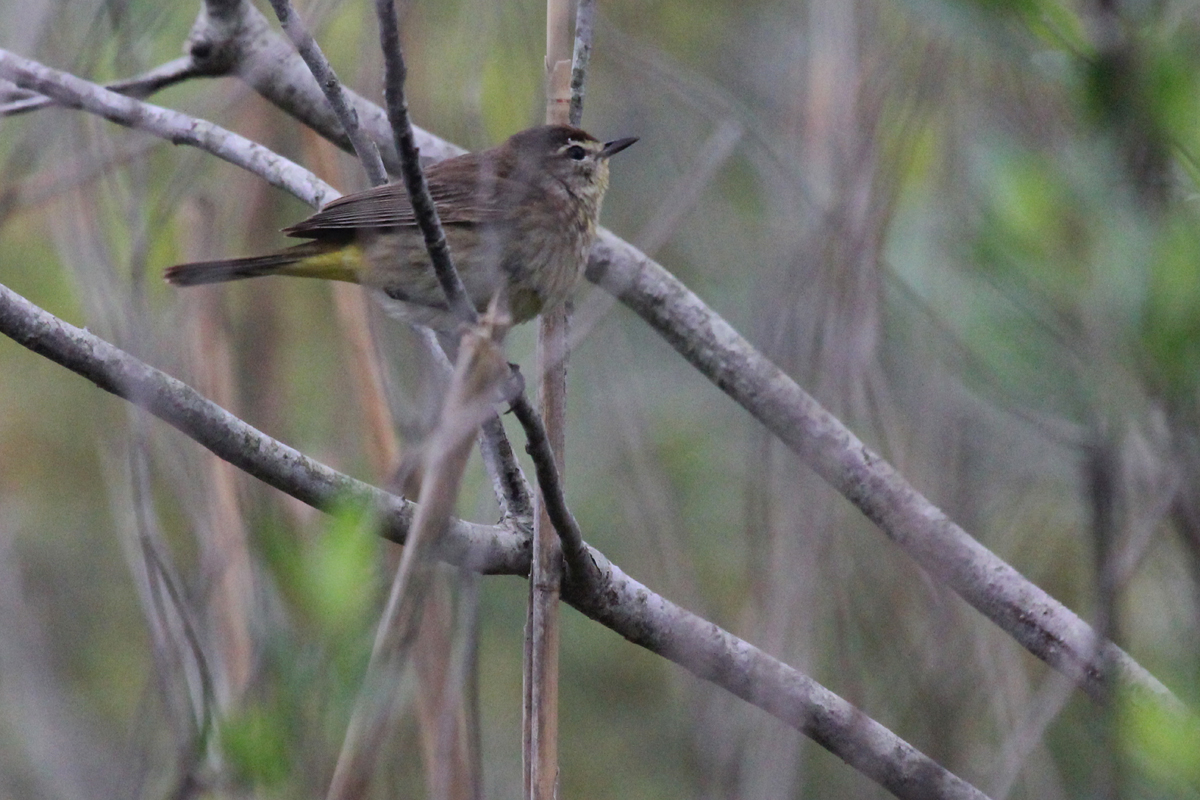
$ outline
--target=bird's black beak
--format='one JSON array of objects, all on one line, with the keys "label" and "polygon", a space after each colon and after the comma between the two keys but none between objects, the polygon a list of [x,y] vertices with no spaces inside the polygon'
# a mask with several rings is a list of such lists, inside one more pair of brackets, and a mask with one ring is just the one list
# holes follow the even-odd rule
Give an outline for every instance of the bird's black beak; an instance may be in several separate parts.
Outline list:
[{"label": "bird's black beak", "polygon": [[599,152],[599,157],[606,159],[627,148],[638,141],[638,137],[628,137],[605,143],[603,149]]}]

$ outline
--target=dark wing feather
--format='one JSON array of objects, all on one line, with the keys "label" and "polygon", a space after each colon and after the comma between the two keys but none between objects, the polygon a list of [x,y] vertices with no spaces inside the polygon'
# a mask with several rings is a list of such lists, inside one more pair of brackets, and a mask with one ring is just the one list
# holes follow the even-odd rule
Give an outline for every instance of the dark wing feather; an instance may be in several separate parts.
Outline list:
[{"label": "dark wing feather", "polygon": [[[434,164],[426,170],[426,180],[443,224],[475,224],[497,221],[507,216],[512,202],[497,202],[497,198],[518,197],[523,185],[506,177],[481,175],[483,161],[474,153]],[[307,219],[284,230],[291,237],[317,238],[358,229],[374,229],[415,226],[415,220],[405,187],[400,183],[391,183],[338,198]]]}]

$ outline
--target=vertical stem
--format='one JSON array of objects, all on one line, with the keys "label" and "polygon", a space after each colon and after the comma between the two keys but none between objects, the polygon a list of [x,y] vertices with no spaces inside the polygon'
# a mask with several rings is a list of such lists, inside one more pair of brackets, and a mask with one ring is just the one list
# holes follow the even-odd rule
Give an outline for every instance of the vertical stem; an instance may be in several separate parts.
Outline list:
[{"label": "vertical stem", "polygon": [[[553,800],[557,793],[558,653],[560,623],[558,609],[562,569],[561,548],[541,494],[537,492],[525,657],[524,742],[526,797],[532,800]],[[537,396],[551,446],[561,469],[565,448],[566,356],[567,313],[563,307],[541,316],[537,348]],[[547,123],[567,124],[570,104],[571,52],[569,4],[566,0],[547,0]]]},{"label": "vertical stem", "polygon": [[546,120],[547,124],[568,124],[571,95],[570,89],[572,54],[572,39],[570,29],[570,3],[565,0],[547,0],[547,51],[546,58],[547,80],[547,99]]},{"label": "vertical stem", "polygon": [[[535,494],[534,540],[530,582],[530,602],[528,622],[528,668],[526,674],[528,714],[529,772],[529,797],[533,800],[551,800],[556,796],[557,762],[559,601],[563,562],[559,537],[547,513],[545,501],[540,491]],[[565,350],[567,317],[565,309],[561,308],[541,318],[537,348],[538,401],[556,461],[561,465],[565,448],[566,355]]]},{"label": "vertical stem", "polygon": [[568,121],[575,126],[579,126],[581,122],[587,70],[592,46],[595,0],[577,0],[577,6],[575,26],[575,36],[569,89],[570,93]]},{"label": "vertical stem", "polygon": [[358,124],[357,114],[346,96],[344,89],[323,53],[295,10],[287,0],[272,0],[271,4],[284,30],[290,38],[320,86],[364,167],[371,184],[376,187],[387,182],[387,176],[377,145],[366,134]]},{"label": "vertical stem", "polygon": [[[204,519],[209,533],[200,552],[201,568],[215,579],[209,592],[207,625],[216,648],[217,684],[222,695],[216,699],[220,709],[238,701],[251,682],[255,652],[251,626],[255,592],[253,568],[245,523],[238,498],[238,471],[229,463],[207,452],[203,459],[207,479],[204,484]],[[238,409],[234,377],[234,358],[227,331],[222,322],[221,297],[213,291],[205,290],[188,296],[183,304],[183,318],[188,337],[188,356],[196,387],[228,409]],[[189,256],[211,249],[207,240],[215,229],[213,207],[203,202],[186,207],[189,234],[181,242]]]}]

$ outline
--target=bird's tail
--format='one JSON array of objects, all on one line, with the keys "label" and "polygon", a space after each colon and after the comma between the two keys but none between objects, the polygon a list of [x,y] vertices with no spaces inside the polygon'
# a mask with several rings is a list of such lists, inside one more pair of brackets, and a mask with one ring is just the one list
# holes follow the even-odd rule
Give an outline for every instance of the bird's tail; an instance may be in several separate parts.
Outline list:
[{"label": "bird's tail", "polygon": [[357,282],[362,271],[361,250],[352,244],[313,241],[261,256],[180,264],[167,269],[163,277],[170,284],[184,286],[216,283],[269,275],[285,275]]}]

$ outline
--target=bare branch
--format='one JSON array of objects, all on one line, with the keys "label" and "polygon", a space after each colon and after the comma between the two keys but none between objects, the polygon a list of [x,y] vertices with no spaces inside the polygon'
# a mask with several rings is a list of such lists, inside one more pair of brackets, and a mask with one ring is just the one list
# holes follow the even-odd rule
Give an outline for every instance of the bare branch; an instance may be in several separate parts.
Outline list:
[{"label": "bare branch", "polygon": [[481,434],[481,451],[486,469],[493,484],[493,488],[506,522],[522,530],[531,530],[533,507],[530,487],[516,458],[499,416],[494,414],[483,423]]},{"label": "bare branch", "polygon": [[[1114,644],[1105,645],[1115,657],[1092,658],[1095,634],[1084,621],[973,539],[907,483],[886,461],[866,448],[857,437],[741,337],[733,328],[658,264],[610,232],[603,230],[593,250],[587,275],[639,314],[709,379],[738,402],[849,499],[937,579],[946,583],[1036,656],[1067,675],[1092,695],[1098,696],[1109,663],[1119,683],[1177,705],[1177,701],[1163,685]],[[52,96],[62,84],[60,103],[93,110],[74,96],[77,81],[84,97],[100,91],[125,103],[118,112],[102,102],[96,112],[132,126],[136,107],[185,119],[189,118],[110,93],[86,82],[0,51],[0,76],[21,84],[14,76],[31,65],[35,69],[23,79],[28,87]],[[211,130],[231,138],[235,135],[192,119],[197,131],[170,126],[165,136],[202,147],[250,170],[302,197],[302,191],[271,169],[262,169],[242,154],[226,157],[224,148],[209,144],[200,131]],[[294,104],[282,108],[313,124]],[[220,144],[241,140],[243,147],[260,147],[243,139],[218,138]],[[439,154],[458,152],[443,142]],[[294,167],[292,163],[271,154],[271,158]]]},{"label": "bare branch", "polygon": [[[1095,658],[1095,633],[1083,620],[984,547],[907,483],[885,460],[868,449],[854,435],[661,266],[612,233],[603,229],[591,255],[587,277],[612,293],[642,317],[699,370],[803,458],[933,576],[950,587],[1039,658],[1068,676],[1094,697],[1098,697],[1108,669],[1116,671],[1117,684],[1157,698],[1178,709],[1178,701],[1157,679],[1110,642],[1102,650],[1115,656]],[[276,94],[266,97],[320,131],[306,110]],[[458,152],[434,137],[429,137],[447,153]],[[381,147],[386,163],[390,155]]]},{"label": "bare branch", "polygon": [[592,548],[589,554],[601,576],[598,588],[569,580],[563,584],[563,599],[589,617],[623,635],[627,639],[682,666],[700,678],[715,683],[797,729],[900,798],[973,798],[983,800],[986,795],[944,768],[842,698],[801,673],[706,620],[662,598],[628,576]]},{"label": "bare branch", "polygon": [[372,185],[377,186],[387,183],[388,178],[376,145],[360,128],[356,113],[349,103],[342,85],[331,66],[313,37],[288,0],[271,0],[271,4],[283,28],[308,66],[341,124]]},{"label": "bare branch", "polygon": [[449,309],[462,321],[473,324],[479,319],[476,311],[467,296],[465,288],[453,262],[437,209],[430,194],[419,160],[419,154],[409,116],[404,87],[407,71],[401,46],[395,8],[392,0],[375,0],[385,69],[385,94],[388,116],[401,162],[401,172],[417,224],[420,228],[437,278],[447,298]]},{"label": "bare branch", "polygon": [[62,105],[87,111],[121,125],[143,131],[178,144],[194,146],[261,177],[272,185],[285,190],[316,208],[339,195],[334,189],[295,163],[246,138],[208,122],[115,93],[95,84],[0,49],[0,77],[51,98]]},{"label": "bare branch", "polygon": [[[105,84],[105,88],[122,95],[135,98],[144,98],[164,88],[204,74],[191,57],[181,57],[153,68],[138,76]],[[24,97],[20,97],[0,106],[0,117],[20,114],[57,104],[54,100],[31,90],[20,90]]]},{"label": "bare branch", "polygon": [[[587,556],[599,573],[596,584],[567,583],[564,598],[583,613],[639,645],[660,654],[792,725],[902,797],[981,798],[978,792],[812,679],[716,626],[658,596],[610,564],[599,551],[589,548]],[[415,505],[335,471],[262,434],[183,384],[89,333],[65,323],[0,285],[0,333],[154,414],[235,466],[308,504],[325,509],[346,498],[369,504],[380,514],[382,536],[403,544],[413,519]],[[531,556],[529,539],[501,527],[482,526],[452,519],[436,550],[436,557],[482,573],[527,575]]]},{"label": "bare branch", "polygon": [[567,506],[555,458],[543,422],[522,390],[511,402],[512,411],[525,430],[527,441],[527,451],[533,460],[541,493],[546,511],[562,543],[562,550],[573,579],[584,586],[594,584],[597,578],[595,564],[591,561],[578,524]]},{"label": "bare branch", "polygon": [[1043,661],[1067,675],[1095,699],[1103,697],[1107,679],[1182,711],[1177,697],[1119,647],[1108,641],[1097,658],[1095,634],[1088,624],[969,535],[915,489],[888,462],[865,446],[856,436],[666,270],[608,231],[602,231],[592,252],[587,275],[635,311],[692,364],[784,442],[920,564]]},{"label": "bare branch", "polygon": [[577,126],[581,123],[587,71],[592,47],[595,0],[578,0],[575,25],[575,34],[570,85],[570,95],[569,120],[571,124]]},{"label": "bare branch", "polygon": [[[325,509],[347,500],[368,504],[380,514],[382,536],[403,544],[415,510],[414,504],[338,472],[269,437],[198,394],[193,388],[151,367],[90,333],[62,321],[0,284],[0,331],[24,346],[89,379],[100,388],[131,401],[166,422],[242,470],[316,508]],[[526,574],[529,561],[528,540],[506,529],[454,520],[437,551],[440,558],[483,573]]]}]

